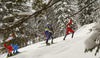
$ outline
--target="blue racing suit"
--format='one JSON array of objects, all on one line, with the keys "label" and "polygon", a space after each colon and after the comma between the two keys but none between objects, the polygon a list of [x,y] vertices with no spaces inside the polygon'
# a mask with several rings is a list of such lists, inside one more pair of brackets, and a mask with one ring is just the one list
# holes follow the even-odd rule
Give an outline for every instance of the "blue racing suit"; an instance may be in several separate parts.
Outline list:
[{"label": "blue racing suit", "polygon": [[[11,44],[11,45],[13,48],[14,50],[12,51],[16,54],[18,49],[18,45],[16,44]],[[17,41],[16,39],[15,41]]]},{"label": "blue racing suit", "polygon": [[48,41],[50,38],[51,36],[52,40],[51,42],[53,42],[54,37],[53,39],[53,30],[52,25],[47,25],[48,31],[46,43],[48,43]]}]

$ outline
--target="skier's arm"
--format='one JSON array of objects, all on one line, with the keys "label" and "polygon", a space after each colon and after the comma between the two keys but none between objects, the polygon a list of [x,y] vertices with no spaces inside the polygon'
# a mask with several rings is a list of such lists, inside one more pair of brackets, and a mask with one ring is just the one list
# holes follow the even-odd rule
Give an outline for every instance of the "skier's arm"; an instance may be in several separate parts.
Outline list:
[{"label": "skier's arm", "polygon": [[45,31],[49,31],[49,28],[46,28]]},{"label": "skier's arm", "polygon": [[45,32],[44,32],[40,34],[45,34]]},{"label": "skier's arm", "polygon": [[4,47],[6,47],[6,44],[4,44]]},{"label": "skier's arm", "polygon": [[72,24],[72,21],[69,22],[71,23],[69,23],[65,26],[69,26],[68,25]]},{"label": "skier's arm", "polygon": [[45,32],[43,32],[38,35],[46,34],[45,33]]}]

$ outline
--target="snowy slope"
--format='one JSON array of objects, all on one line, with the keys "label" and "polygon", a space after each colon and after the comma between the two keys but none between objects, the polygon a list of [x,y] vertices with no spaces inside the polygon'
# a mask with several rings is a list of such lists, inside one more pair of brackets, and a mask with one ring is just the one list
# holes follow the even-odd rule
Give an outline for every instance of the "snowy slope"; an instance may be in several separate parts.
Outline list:
[{"label": "snowy slope", "polygon": [[[89,29],[91,29],[94,25],[96,23],[91,23],[93,24],[85,25],[75,32],[75,34],[74,38],[71,38],[71,34],[67,36],[65,41],[62,40],[64,36],[60,37],[56,39],[54,39],[54,42],[58,42],[57,43],[50,46],[45,46],[45,44],[42,44],[45,42],[41,42],[25,47],[18,50],[22,52],[25,51],[27,52],[25,53],[14,56],[8,58],[100,58],[100,53],[97,54],[97,56],[94,56],[95,50],[92,52],[84,53],[85,48],[84,44],[84,40],[86,40],[89,36],[91,33],[89,33]],[[6,54],[2,54],[4,55],[0,55],[0,58],[6,58]]]}]

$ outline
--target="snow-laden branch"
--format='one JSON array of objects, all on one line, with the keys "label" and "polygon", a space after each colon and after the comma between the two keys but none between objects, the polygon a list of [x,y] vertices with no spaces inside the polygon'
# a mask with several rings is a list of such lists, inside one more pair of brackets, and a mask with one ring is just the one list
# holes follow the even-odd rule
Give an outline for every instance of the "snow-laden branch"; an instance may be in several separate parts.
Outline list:
[{"label": "snow-laden branch", "polygon": [[97,10],[100,9],[100,7],[99,7],[94,10],[95,11]]}]

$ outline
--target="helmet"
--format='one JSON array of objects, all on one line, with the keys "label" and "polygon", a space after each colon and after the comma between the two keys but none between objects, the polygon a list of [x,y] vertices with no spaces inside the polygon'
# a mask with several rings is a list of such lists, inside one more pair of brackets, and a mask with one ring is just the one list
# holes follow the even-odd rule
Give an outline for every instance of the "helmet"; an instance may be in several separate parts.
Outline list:
[{"label": "helmet", "polygon": [[51,23],[49,22],[47,22],[47,25]]},{"label": "helmet", "polygon": [[72,21],[72,19],[69,20]]},{"label": "helmet", "polygon": [[12,36],[12,34],[8,35],[11,36]]}]

